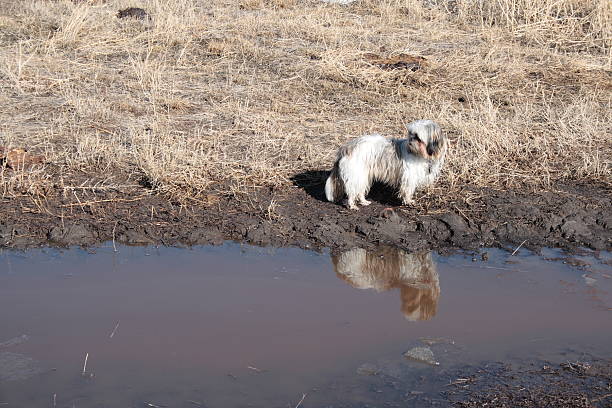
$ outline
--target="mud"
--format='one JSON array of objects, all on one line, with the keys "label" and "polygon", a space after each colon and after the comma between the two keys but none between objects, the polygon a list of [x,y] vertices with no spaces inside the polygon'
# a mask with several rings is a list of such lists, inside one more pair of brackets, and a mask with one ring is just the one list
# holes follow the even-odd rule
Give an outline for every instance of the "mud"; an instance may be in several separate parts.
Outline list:
[{"label": "mud", "polygon": [[571,249],[586,247],[596,250],[612,250],[612,218],[611,191],[608,185],[557,186],[557,192],[525,192],[473,189],[465,188],[464,199],[429,205],[433,201],[422,195],[417,198],[417,207],[402,207],[385,188],[377,186],[370,195],[374,202],[371,206],[352,211],[324,200],[322,188],[325,172],[311,172],[294,177],[294,187],[285,190],[260,189],[248,195],[228,196],[210,194],[206,201],[185,205],[171,202],[155,194],[145,186],[128,191],[96,190],[50,191],[45,199],[13,198],[0,200],[0,247],[24,248],[43,246],[90,246],[106,241],[135,245],[161,244],[173,246],[215,244],[231,240],[263,246],[294,246],[314,249],[327,247],[336,250],[354,247],[371,248],[381,244],[390,245],[407,250],[458,248],[503,247],[511,250],[522,244],[524,248],[556,247]]},{"label": "mud", "polygon": [[513,365],[501,363],[491,363],[477,369],[473,368],[456,373],[463,375],[459,380],[451,383],[451,389],[443,394],[450,401],[452,406],[465,408],[472,407],[562,407],[571,408],[608,407],[611,401],[610,384],[612,380],[612,360],[607,360],[569,361],[559,364],[544,361],[532,361]]}]

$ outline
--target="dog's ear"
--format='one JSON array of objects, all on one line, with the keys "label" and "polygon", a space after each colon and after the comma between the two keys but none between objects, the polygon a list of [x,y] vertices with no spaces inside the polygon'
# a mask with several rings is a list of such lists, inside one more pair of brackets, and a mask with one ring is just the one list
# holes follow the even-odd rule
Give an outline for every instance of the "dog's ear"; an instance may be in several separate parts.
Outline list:
[{"label": "dog's ear", "polygon": [[426,149],[429,156],[438,157],[445,143],[444,136],[440,128],[437,124],[432,122],[428,126],[428,131],[429,135],[427,147]]},{"label": "dog's ear", "polygon": [[433,140],[429,142],[426,149],[429,156],[437,156],[440,150],[439,143],[437,140]]}]

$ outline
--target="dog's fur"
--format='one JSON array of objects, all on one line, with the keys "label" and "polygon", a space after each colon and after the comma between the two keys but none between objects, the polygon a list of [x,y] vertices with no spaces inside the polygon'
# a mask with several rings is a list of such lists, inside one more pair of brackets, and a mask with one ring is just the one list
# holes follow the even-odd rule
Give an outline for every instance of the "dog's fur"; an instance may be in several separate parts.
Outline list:
[{"label": "dog's fur", "polygon": [[336,160],[325,185],[326,198],[330,201],[337,202],[346,194],[348,208],[357,209],[356,203],[363,205],[371,204],[366,198],[373,182],[380,181],[398,189],[401,200],[405,205],[414,203],[412,196],[417,188],[432,184],[439,174],[444,162],[448,143],[440,128],[435,122],[428,120],[419,120],[408,124],[408,139],[389,139],[377,134],[364,136],[350,141],[339,149]]},{"label": "dog's fur", "polygon": [[429,320],[436,314],[438,301],[440,294],[439,277],[430,253],[423,253],[409,254],[398,249],[386,248],[372,252],[360,248],[356,248],[332,257],[332,262],[337,276],[357,289],[373,289],[380,292],[396,288],[400,288],[401,310],[405,317],[410,321]]}]

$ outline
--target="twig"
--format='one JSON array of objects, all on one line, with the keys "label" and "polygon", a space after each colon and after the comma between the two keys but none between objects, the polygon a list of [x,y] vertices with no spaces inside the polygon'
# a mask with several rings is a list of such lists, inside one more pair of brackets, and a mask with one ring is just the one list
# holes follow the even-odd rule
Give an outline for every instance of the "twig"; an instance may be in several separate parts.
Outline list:
[{"label": "twig", "polygon": [[53,407],[55,408],[56,406],[56,396],[57,396],[55,392],[53,395]]},{"label": "twig", "polygon": [[86,353],[82,374],[84,375],[86,372],[87,363],[88,359],[88,353]]},{"label": "twig", "polygon": [[199,402],[192,400],[188,400],[189,403],[200,406],[203,406],[203,404]]},{"label": "twig", "polygon": [[512,252],[511,256],[514,256],[517,251],[522,247],[525,242],[527,242],[527,240],[525,240]]},{"label": "twig", "polygon": [[446,386],[450,386],[460,384],[462,384],[472,381],[468,378],[457,378],[456,380],[448,384],[446,384]]},{"label": "twig", "polygon": [[262,372],[262,370],[256,367],[251,366],[247,366],[247,368],[257,372]]},{"label": "twig", "polygon": [[78,194],[77,196],[76,191],[73,191],[73,193],[78,202],[78,204],[73,204],[74,206],[79,205],[84,213],[85,211],[83,205],[78,197]]},{"label": "twig", "polygon": [[470,225],[474,225],[473,224],[470,219],[464,212],[455,205],[454,206],[454,207],[465,219]]},{"label": "twig", "polygon": [[305,398],[306,398],[307,394],[303,394],[302,398],[301,399],[295,407],[296,408],[297,408],[301,405]]},{"label": "twig", "polygon": [[109,337],[110,338],[112,339],[116,332],[119,326],[120,322],[119,320],[111,333]]},{"label": "twig", "polygon": [[514,268],[498,267],[497,267],[485,265],[479,265],[461,264],[463,265],[458,265],[468,268],[474,268],[487,269],[502,270],[516,272],[527,272],[524,270]]},{"label": "twig", "polygon": [[118,221],[116,221],[112,231],[112,238],[113,250],[116,254],[117,250],[115,242],[115,232]]}]

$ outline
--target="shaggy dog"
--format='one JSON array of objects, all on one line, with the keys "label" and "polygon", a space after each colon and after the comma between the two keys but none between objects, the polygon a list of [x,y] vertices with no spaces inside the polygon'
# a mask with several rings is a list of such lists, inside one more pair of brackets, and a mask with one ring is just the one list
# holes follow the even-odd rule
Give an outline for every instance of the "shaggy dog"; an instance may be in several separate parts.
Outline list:
[{"label": "shaggy dog", "polygon": [[420,253],[410,254],[397,249],[385,248],[372,252],[360,248],[356,248],[338,255],[332,255],[332,262],[337,276],[357,289],[373,289],[380,292],[396,288],[400,288],[401,310],[405,317],[410,321],[429,320],[436,314],[438,301],[440,294],[439,277],[430,253]]},{"label": "shaggy dog", "polygon": [[448,143],[440,128],[435,122],[428,120],[419,120],[408,124],[408,139],[389,139],[377,134],[364,136],[350,141],[340,148],[331,173],[326,182],[325,190],[327,201],[338,202],[345,194],[348,198],[347,205],[350,209],[357,209],[357,202],[363,206],[372,203],[365,198],[373,182],[380,181],[398,189],[400,198],[405,205],[414,203],[412,196],[417,188],[432,184],[440,173],[445,158]]}]

